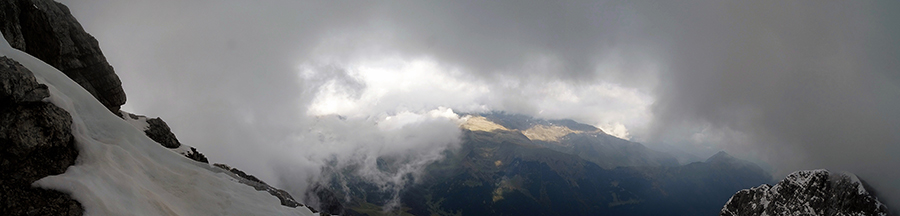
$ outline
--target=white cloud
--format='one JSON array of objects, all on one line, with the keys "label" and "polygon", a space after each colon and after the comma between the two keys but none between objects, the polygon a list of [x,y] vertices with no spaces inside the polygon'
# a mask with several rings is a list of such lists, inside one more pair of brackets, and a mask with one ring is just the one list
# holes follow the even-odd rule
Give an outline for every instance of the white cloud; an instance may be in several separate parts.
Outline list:
[{"label": "white cloud", "polygon": [[[349,78],[360,83],[364,88],[356,90],[342,85],[348,83],[338,81],[334,79],[326,81],[318,89],[315,97],[309,106],[307,114],[315,116],[333,114],[345,116],[371,116],[387,112],[428,110],[443,106],[468,108],[479,107],[478,99],[490,94],[490,90],[485,83],[473,80],[466,80],[461,73],[427,58],[404,59],[399,57],[387,57],[382,59],[370,60],[359,60],[345,65],[344,69]],[[300,78],[305,81],[309,81],[318,76],[314,73],[332,73],[328,70],[316,71],[315,66],[320,64],[305,64]]]},{"label": "white cloud", "polygon": [[371,117],[400,114],[404,112],[421,112],[445,106],[463,112],[479,112],[499,110],[532,115],[543,118],[569,118],[578,121],[601,126],[622,138],[630,138],[646,126],[652,117],[649,107],[655,100],[641,90],[607,82],[576,84],[560,80],[526,79],[501,75],[494,81],[469,77],[462,71],[428,58],[404,58],[400,56],[388,56],[381,58],[368,58],[349,61],[339,69],[314,65],[330,65],[326,63],[301,65],[300,82],[313,86],[313,98],[305,114],[313,116],[329,115],[333,114],[351,117]]},{"label": "white cloud", "polygon": [[631,136],[627,129],[623,124],[616,122],[613,123],[600,125],[601,126],[597,126],[606,133],[622,139],[629,140],[631,139]]},{"label": "white cloud", "polygon": [[[298,191],[303,191],[316,181],[328,181],[334,176],[342,177],[344,170],[349,169],[356,175],[376,185],[384,191],[392,193],[395,203],[399,197],[399,192],[408,182],[417,180],[427,165],[443,158],[442,151],[458,147],[461,133],[458,126],[460,119],[451,109],[442,107],[433,110],[423,111],[403,111],[396,114],[373,118],[363,117],[352,117],[342,118],[332,115],[317,117],[306,125],[307,130],[297,132],[288,146],[283,148],[277,165],[287,176],[295,181],[290,187]],[[392,169],[379,168],[378,158],[390,158]],[[300,177],[289,177],[293,174],[302,173]]]}]

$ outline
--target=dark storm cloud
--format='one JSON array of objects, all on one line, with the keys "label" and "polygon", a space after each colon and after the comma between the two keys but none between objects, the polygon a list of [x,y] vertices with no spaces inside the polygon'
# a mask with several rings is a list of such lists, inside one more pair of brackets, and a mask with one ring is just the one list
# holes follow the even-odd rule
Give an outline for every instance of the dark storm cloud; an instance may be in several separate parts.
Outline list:
[{"label": "dark storm cloud", "polygon": [[397,46],[420,52],[436,55],[439,59],[462,64],[477,73],[490,73],[503,72],[510,73],[533,72],[528,68],[522,68],[524,62],[533,61],[542,56],[550,56],[560,62],[560,68],[553,68],[552,75],[573,79],[592,76],[593,69],[591,63],[598,56],[598,51],[615,44],[618,31],[617,25],[621,14],[622,5],[594,1],[580,2],[534,2],[526,4],[510,4],[502,2],[467,1],[469,2],[446,2],[436,4],[392,7],[391,22],[399,23],[402,40]]},{"label": "dark storm cloud", "polygon": [[[624,2],[606,1],[529,2],[513,1],[383,2],[379,3],[270,1],[266,2],[175,1],[135,2],[105,1],[65,2],[88,31],[95,35],[122,79],[130,101],[125,105],[138,113],[163,116],[185,143],[197,145],[214,157],[239,167],[259,170],[265,180],[296,174],[265,173],[272,164],[257,162],[268,155],[280,155],[278,146],[292,145],[292,136],[310,125],[328,126],[304,116],[319,87],[333,80],[357,95],[367,87],[343,70],[351,59],[393,55],[410,58],[426,57],[461,70],[466,81],[491,87],[497,96],[478,103],[494,103],[494,108],[540,115],[539,101],[528,91],[558,81],[576,89],[604,81],[649,94],[654,100],[647,125],[627,125],[640,140],[658,143],[708,142],[739,155],[754,155],[774,165],[780,176],[795,169],[824,168],[852,171],[867,180],[900,207],[900,156],[900,87],[898,7],[896,2],[773,2],[753,1]],[[323,74],[305,80],[297,77],[300,64],[333,65],[320,68]],[[579,111],[567,117],[588,120],[585,109],[563,109],[547,116],[565,117],[564,112]]]},{"label": "dark storm cloud", "polygon": [[708,123],[713,128],[723,128],[747,135],[753,150],[761,152],[768,161],[778,166],[779,175],[797,169],[807,169],[820,167],[854,172],[871,181],[888,198],[899,199],[900,161],[895,155],[900,152],[900,144],[897,112],[900,108],[900,69],[896,60],[900,44],[896,25],[891,25],[891,8],[897,9],[896,5],[836,3],[812,4],[790,3],[786,5],[752,2],[723,2],[695,7],[680,5],[662,5],[647,12],[662,21],[651,26],[665,32],[665,38],[658,38],[667,51],[665,71],[661,75],[654,106],[655,123],[654,128],[657,135],[687,124]]}]

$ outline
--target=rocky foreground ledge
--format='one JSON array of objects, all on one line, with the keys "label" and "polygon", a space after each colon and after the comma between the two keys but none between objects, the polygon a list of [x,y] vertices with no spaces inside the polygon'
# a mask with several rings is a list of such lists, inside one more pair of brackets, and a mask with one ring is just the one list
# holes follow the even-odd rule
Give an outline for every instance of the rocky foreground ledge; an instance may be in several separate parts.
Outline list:
[{"label": "rocky foreground ledge", "polygon": [[80,215],[84,211],[81,205],[67,194],[52,190],[32,187],[33,182],[44,177],[64,173],[69,166],[73,165],[78,154],[71,132],[72,118],[66,111],[43,100],[50,96],[47,86],[38,83],[32,73],[14,60],[0,56],[0,214],[7,215]]},{"label": "rocky foreground ledge", "polygon": [[722,216],[793,215],[838,215],[883,216],[888,215],[887,207],[878,200],[875,196],[866,189],[865,185],[857,176],[848,173],[840,174],[831,173],[823,169],[818,170],[802,170],[790,174],[777,184],[773,186],[766,184],[756,187],[739,191],[726,203],[720,214]]}]

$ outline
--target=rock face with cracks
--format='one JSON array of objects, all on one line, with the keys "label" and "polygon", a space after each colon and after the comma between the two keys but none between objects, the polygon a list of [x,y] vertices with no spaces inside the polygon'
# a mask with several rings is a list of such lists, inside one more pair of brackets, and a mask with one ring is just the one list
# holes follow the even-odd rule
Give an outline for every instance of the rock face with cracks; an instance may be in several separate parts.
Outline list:
[{"label": "rock face with cracks", "polygon": [[71,129],[72,120],[70,115],[62,109],[42,100],[50,96],[46,85],[38,83],[31,72],[15,61],[4,57],[0,57],[0,211],[5,215],[81,215],[84,211],[81,205],[67,194],[56,191],[32,187],[32,182],[49,175],[62,174],[70,165],[74,164],[78,151],[75,147]]},{"label": "rock face with cracks", "polygon": [[103,55],[96,39],[84,31],[65,5],[50,0],[0,0],[0,30],[11,46],[38,58],[56,68],[81,85],[113,113],[118,113],[120,106],[126,102],[126,95],[121,85],[121,81]]}]

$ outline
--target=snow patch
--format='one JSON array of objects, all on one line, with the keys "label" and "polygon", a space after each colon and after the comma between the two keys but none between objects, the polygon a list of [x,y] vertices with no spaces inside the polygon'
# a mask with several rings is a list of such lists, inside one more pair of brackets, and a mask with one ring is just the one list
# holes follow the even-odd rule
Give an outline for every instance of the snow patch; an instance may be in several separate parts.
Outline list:
[{"label": "snow patch", "polygon": [[149,130],[150,124],[146,121],[149,119],[145,116],[140,116],[124,111],[120,111],[121,114],[123,119],[124,120],[135,128],[141,131],[144,131]]},{"label": "snow patch", "polygon": [[178,148],[170,149],[168,150],[170,150],[181,155],[186,156],[192,153],[191,147],[192,148],[194,147],[186,145],[185,144],[181,144]]}]

